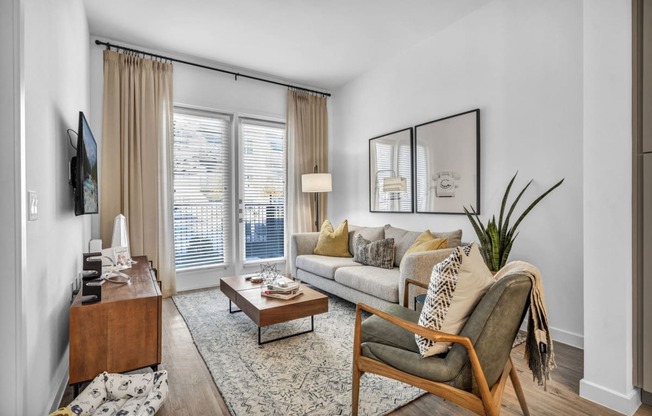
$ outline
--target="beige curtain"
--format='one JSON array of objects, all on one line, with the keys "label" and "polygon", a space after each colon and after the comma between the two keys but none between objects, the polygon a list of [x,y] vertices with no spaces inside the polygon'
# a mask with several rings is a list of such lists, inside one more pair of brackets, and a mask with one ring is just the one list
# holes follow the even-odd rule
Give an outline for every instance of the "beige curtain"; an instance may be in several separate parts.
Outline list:
[{"label": "beige curtain", "polygon": [[167,297],[176,292],[173,240],[171,156],[172,141],[173,94],[172,64],[106,50],[104,54],[104,88],[100,202],[100,231],[104,246],[110,246],[114,217],[121,212],[127,219],[131,256],[146,255],[154,263],[161,281],[163,295]]},{"label": "beige curtain", "polygon": [[[289,89],[287,96],[287,129],[289,162],[288,174],[289,234],[300,232],[318,231],[314,225],[315,217],[314,194],[301,192],[301,174],[313,173],[314,166],[318,166],[319,173],[328,173],[328,122],[327,99],[307,92]],[[320,216],[319,221],[319,226],[327,216],[327,193],[321,193],[319,197],[320,205]]]}]

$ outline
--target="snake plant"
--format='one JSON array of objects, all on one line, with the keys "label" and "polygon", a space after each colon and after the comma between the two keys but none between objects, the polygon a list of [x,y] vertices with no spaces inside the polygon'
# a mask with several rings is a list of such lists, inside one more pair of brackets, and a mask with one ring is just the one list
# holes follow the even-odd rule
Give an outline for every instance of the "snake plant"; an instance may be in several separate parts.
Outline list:
[{"label": "snake plant", "polygon": [[533,181],[531,179],[521,191],[511,205],[506,216],[504,216],[508,198],[511,188],[518,173],[517,171],[510,181],[505,191],[502,201],[498,223],[497,225],[495,215],[488,221],[486,227],[482,222],[474,208],[471,205],[470,210],[465,207],[463,208],[472,225],[477,235],[481,245],[480,250],[489,269],[493,272],[500,270],[506,263],[514,242],[518,234],[516,231],[521,222],[532,209],[545,197],[551,192],[562,184],[563,178],[532,202],[524,212],[519,216],[514,225],[510,227],[510,219],[516,206],[524,193]]}]

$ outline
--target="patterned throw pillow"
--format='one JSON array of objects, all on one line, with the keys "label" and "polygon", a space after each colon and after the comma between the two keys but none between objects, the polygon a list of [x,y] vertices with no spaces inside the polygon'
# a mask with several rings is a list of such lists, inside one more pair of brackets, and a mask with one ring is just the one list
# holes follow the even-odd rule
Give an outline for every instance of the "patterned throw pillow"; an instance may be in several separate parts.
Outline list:
[{"label": "patterned throw pillow", "polygon": [[387,269],[392,269],[394,266],[394,240],[391,238],[370,242],[372,241],[367,240],[359,234],[357,234],[356,238],[354,258],[353,259],[355,262]]},{"label": "patterned throw pillow", "polygon": [[[458,335],[479,301],[494,282],[494,278],[484,262],[481,253],[475,243],[470,246],[459,247],[446,259],[433,267],[432,273],[425,302],[418,323],[419,325],[439,331]],[[422,356],[427,357],[447,352],[452,343],[435,342],[415,334],[415,338]]]},{"label": "patterned throw pillow", "polygon": [[317,245],[312,254],[337,257],[351,257],[348,248],[348,220],[344,220],[335,231],[330,221],[327,218],[322,225]]}]

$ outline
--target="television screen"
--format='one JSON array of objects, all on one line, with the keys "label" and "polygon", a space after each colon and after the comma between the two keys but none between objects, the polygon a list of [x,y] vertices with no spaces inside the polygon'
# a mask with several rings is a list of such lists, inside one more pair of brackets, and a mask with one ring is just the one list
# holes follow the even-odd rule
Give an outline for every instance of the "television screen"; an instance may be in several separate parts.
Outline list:
[{"label": "television screen", "polygon": [[77,170],[75,196],[75,214],[78,215],[98,213],[98,182],[97,159],[97,146],[89,125],[82,111],[79,112],[79,122],[76,165]]}]

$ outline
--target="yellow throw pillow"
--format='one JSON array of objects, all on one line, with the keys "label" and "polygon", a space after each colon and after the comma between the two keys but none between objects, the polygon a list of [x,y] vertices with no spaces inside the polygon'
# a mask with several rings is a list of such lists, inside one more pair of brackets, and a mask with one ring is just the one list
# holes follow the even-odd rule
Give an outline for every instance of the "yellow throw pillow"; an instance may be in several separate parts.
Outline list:
[{"label": "yellow throw pillow", "polygon": [[448,242],[446,238],[436,238],[432,236],[430,230],[425,230],[415,241],[406,252],[404,256],[414,252],[427,251],[448,248]]},{"label": "yellow throw pillow", "polygon": [[337,257],[351,257],[348,247],[348,220],[344,220],[335,231],[331,223],[327,218],[322,225],[317,245],[312,254]]},{"label": "yellow throw pillow", "polygon": [[401,262],[411,253],[417,252],[428,251],[433,250],[444,249],[448,248],[448,243],[446,238],[436,238],[432,236],[430,230],[425,230],[415,241],[409,248],[405,253]]}]

